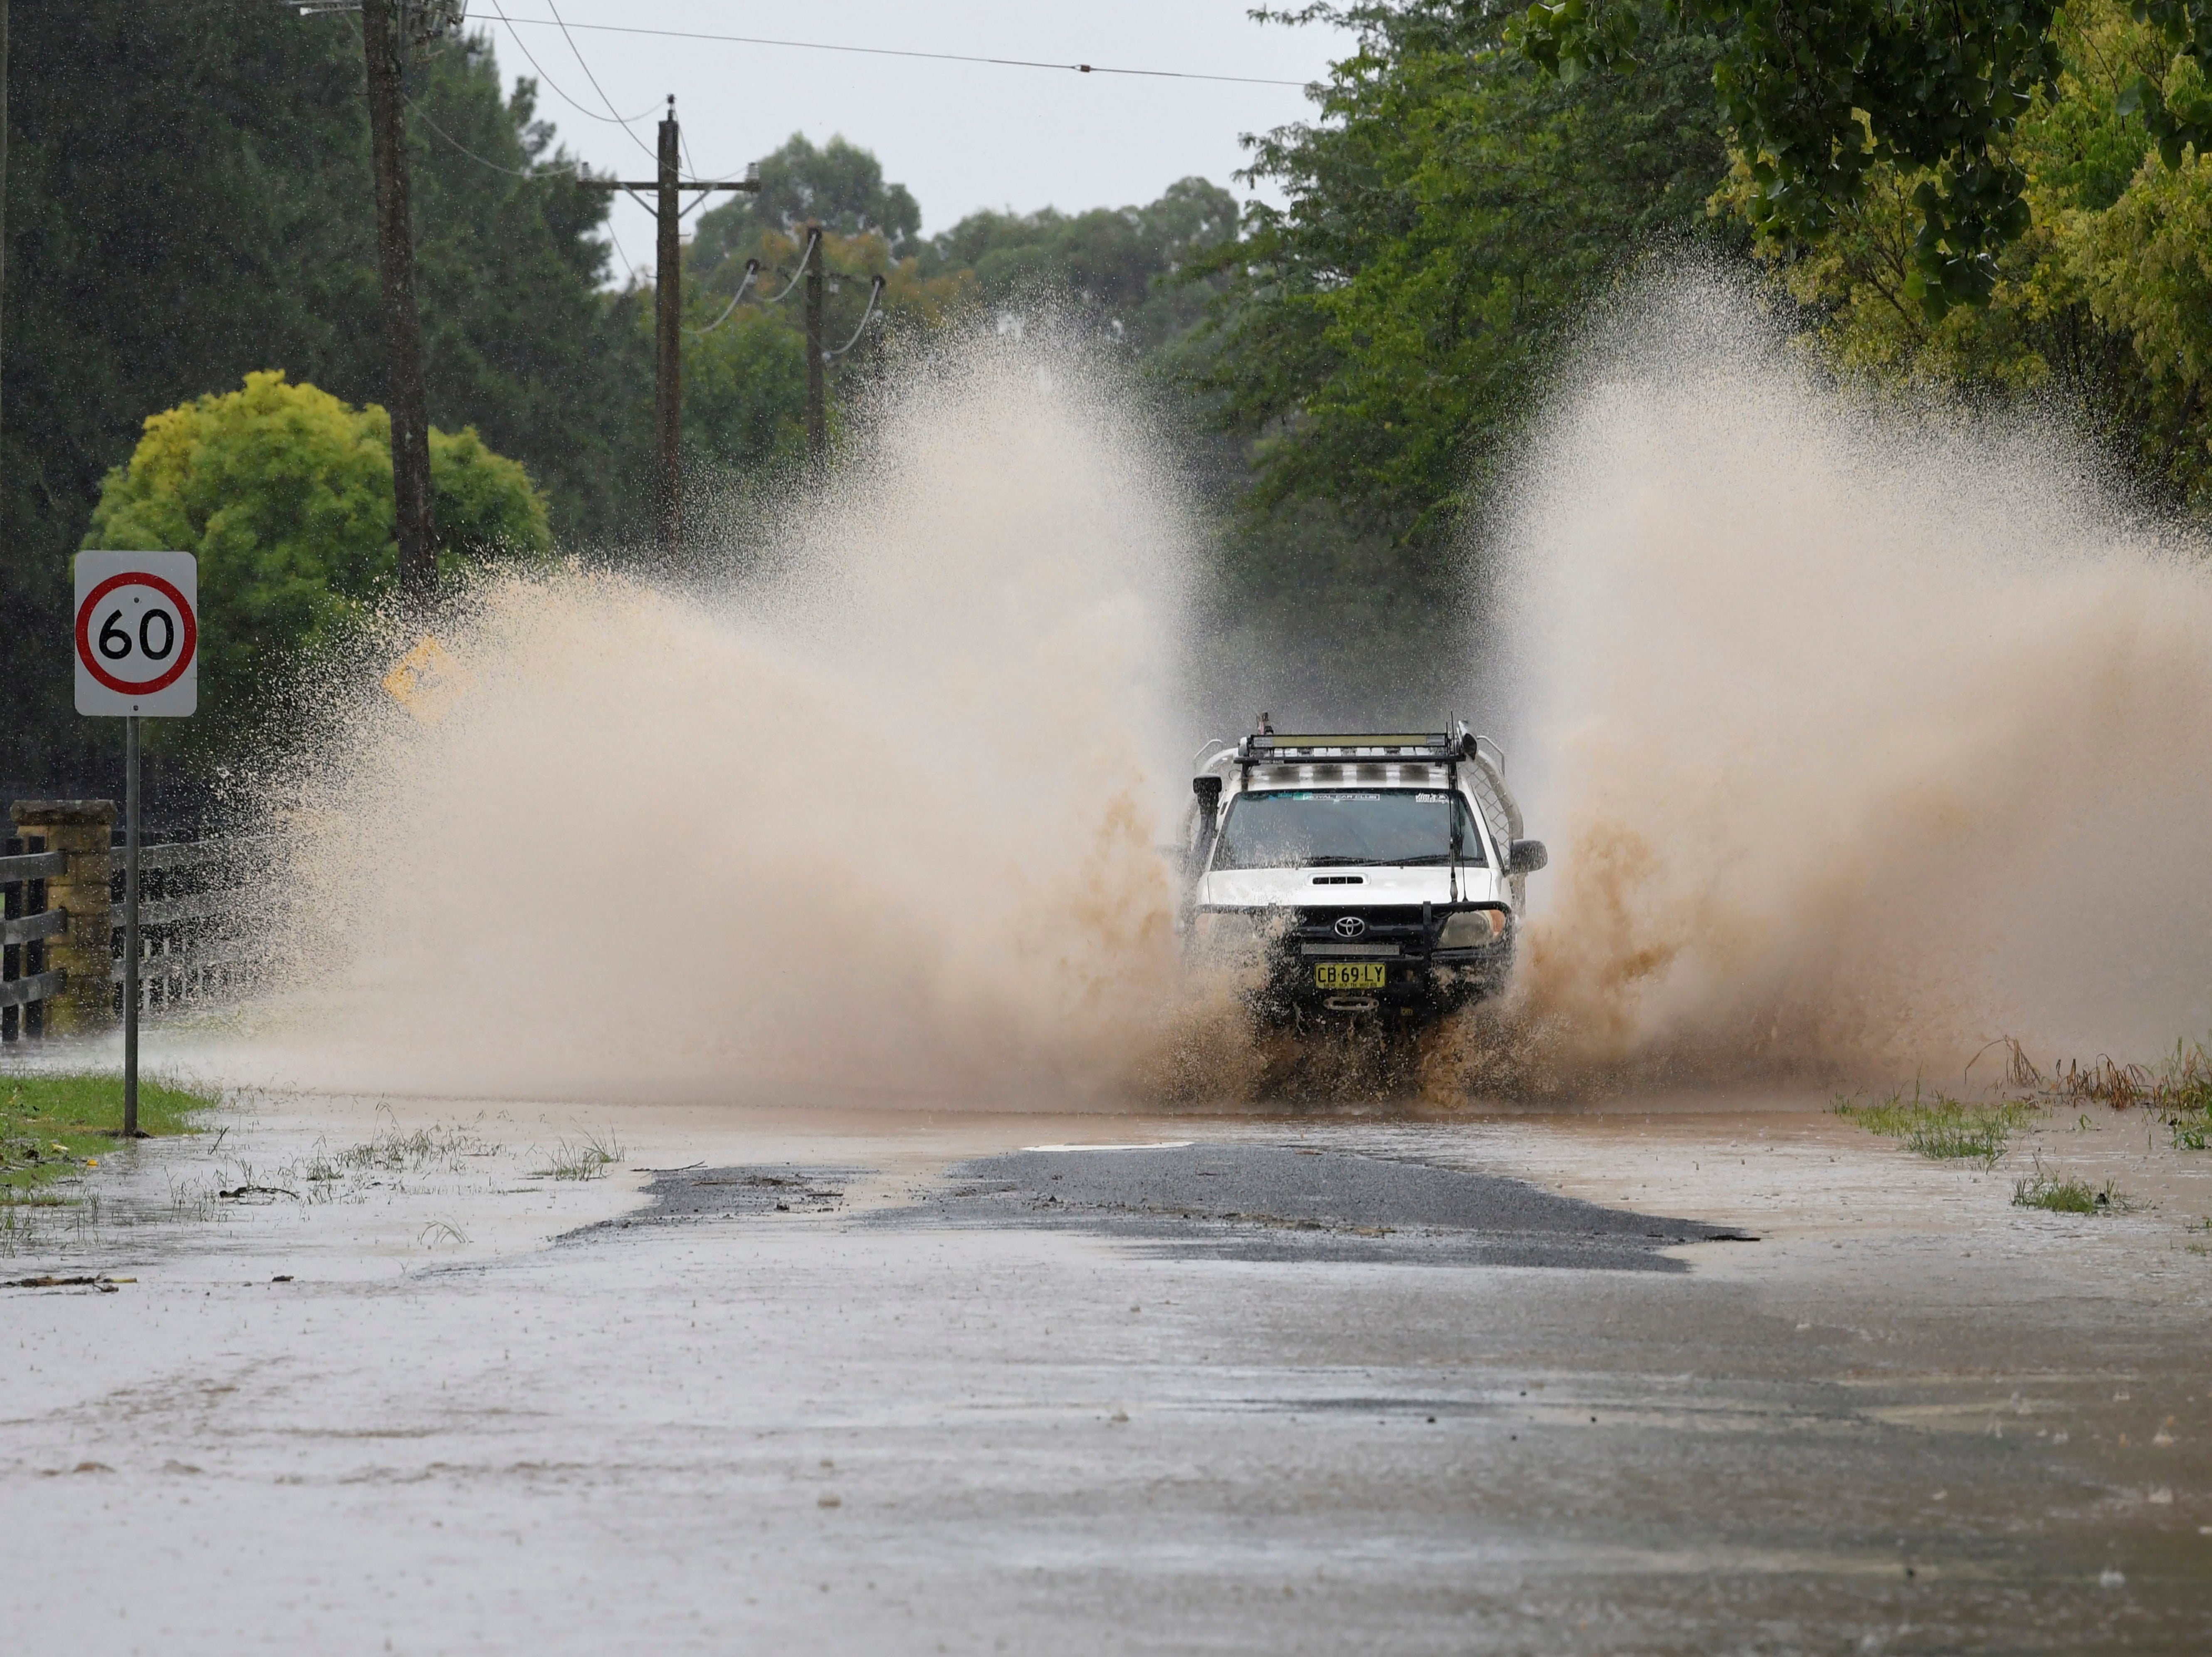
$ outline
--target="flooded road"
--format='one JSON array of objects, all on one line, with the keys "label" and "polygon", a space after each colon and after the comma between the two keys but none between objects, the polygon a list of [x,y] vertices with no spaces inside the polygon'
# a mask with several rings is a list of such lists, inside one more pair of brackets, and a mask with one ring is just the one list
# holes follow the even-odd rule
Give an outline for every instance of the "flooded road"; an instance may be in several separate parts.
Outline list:
[{"label": "flooded road", "polygon": [[[5,1261],[7,1277],[106,1272],[129,1284],[5,1291],[0,1517],[15,1625],[43,1650],[191,1652],[252,1649],[1402,1652],[2199,1651],[2212,1639],[2212,1372],[2206,1368],[2208,1160],[2152,1148],[2132,1116],[2050,1131],[1989,1172],[1928,1163],[1797,1101],[1430,1122],[628,1113],[601,1178],[543,1177],[605,1125],[582,1113],[270,1098],[226,1113],[223,1137],[145,1147],[90,1223],[37,1239]],[[2118,1169],[2146,1205],[2127,1215],[2069,1217],[2011,1207],[2012,1161],[2064,1151],[2070,1167]]]}]

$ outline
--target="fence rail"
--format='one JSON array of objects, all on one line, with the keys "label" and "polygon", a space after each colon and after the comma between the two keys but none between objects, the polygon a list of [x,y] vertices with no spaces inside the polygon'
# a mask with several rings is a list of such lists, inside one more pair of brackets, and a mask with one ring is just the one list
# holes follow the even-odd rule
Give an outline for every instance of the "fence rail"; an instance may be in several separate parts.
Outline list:
[{"label": "fence rail", "polygon": [[0,922],[0,945],[11,945],[38,941],[63,934],[67,931],[69,918],[66,911],[56,909]]},{"label": "fence rail", "polygon": [[33,976],[0,980],[0,1008],[13,1010],[25,1008],[52,998],[60,993],[68,980],[64,969],[53,969]]},{"label": "fence rail", "polygon": [[[109,801],[21,802],[10,810],[19,830],[0,851],[0,1041],[110,1029],[121,1016],[125,982],[123,848],[112,845],[114,810]],[[271,956],[279,922],[261,875],[280,847],[279,836],[259,834],[141,847],[139,1001],[141,1013],[155,1013],[243,992],[259,981]]]},{"label": "fence rail", "polygon": [[264,855],[275,851],[280,837],[271,835],[228,836],[193,841],[181,841],[141,847],[140,861],[142,874],[200,867],[208,865],[235,865],[258,853]]},{"label": "fence rail", "polygon": [[0,885],[58,877],[68,872],[68,853],[55,851],[0,857]]},{"label": "fence rail", "polygon": [[[267,960],[269,946],[258,938],[206,939],[142,955],[139,967],[143,998],[149,981],[155,979],[173,979],[210,968],[257,966]],[[125,981],[125,962],[118,955],[112,968],[112,981],[120,986]],[[182,998],[187,991],[180,985],[174,990],[174,998]]]},{"label": "fence rail", "polygon": [[68,853],[47,848],[44,836],[15,835],[0,843],[0,1042],[44,1033],[46,1004],[63,993],[67,985],[66,971],[47,963],[46,939],[67,929],[67,913],[48,908],[46,883],[67,874]]},{"label": "fence rail", "polygon": [[[234,893],[223,890],[205,891],[172,898],[147,898],[143,888],[138,914],[141,928],[156,927],[188,920],[219,916],[230,913],[238,907]],[[142,859],[142,877],[146,871]],[[118,928],[121,924],[119,917],[115,923]]]}]

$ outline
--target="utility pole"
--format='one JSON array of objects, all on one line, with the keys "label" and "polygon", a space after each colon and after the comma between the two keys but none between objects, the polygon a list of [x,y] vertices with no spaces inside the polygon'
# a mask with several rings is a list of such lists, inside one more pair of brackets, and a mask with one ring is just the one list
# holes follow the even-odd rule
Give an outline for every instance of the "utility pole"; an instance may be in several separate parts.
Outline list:
[{"label": "utility pole", "polygon": [[805,321],[807,355],[805,422],[808,464],[817,481],[826,473],[825,349],[826,263],[822,245],[823,228],[818,222],[805,225],[805,250],[810,256],[805,268]]},{"label": "utility pole", "polygon": [[659,125],[656,283],[656,410],[659,446],[658,513],[662,549],[672,553],[679,543],[682,524],[680,452],[682,300],[679,191],[680,177],[679,130],[674,113],[674,94],[668,95],[668,113]]},{"label": "utility pole", "polygon": [[403,0],[361,0],[377,210],[378,252],[390,380],[387,394],[391,424],[400,585],[404,598],[417,604],[430,598],[435,583],[435,546],[428,436],[427,393],[422,373],[421,324],[415,288],[411,214],[401,76],[405,39],[398,11]]},{"label": "utility pole", "polygon": [[656,443],[655,494],[659,539],[665,552],[675,551],[682,529],[681,415],[682,248],[680,195],[685,191],[757,191],[761,186],[756,175],[734,182],[684,180],[680,178],[680,131],[671,94],[666,115],[659,126],[658,177],[650,182],[592,178],[579,180],[587,189],[651,191],[657,226],[655,280]]},{"label": "utility pole", "polygon": [[8,92],[8,0],[0,0],[0,301],[4,301],[5,250],[5,207],[7,166]]}]

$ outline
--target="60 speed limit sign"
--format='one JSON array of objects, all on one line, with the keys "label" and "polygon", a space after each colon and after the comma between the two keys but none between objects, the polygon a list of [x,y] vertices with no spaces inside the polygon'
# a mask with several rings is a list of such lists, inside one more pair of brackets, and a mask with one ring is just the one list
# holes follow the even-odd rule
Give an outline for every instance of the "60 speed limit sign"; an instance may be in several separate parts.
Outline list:
[{"label": "60 speed limit sign", "polygon": [[76,708],[80,714],[100,716],[186,717],[196,713],[198,633],[196,556],[191,553],[85,551],[76,556]]}]

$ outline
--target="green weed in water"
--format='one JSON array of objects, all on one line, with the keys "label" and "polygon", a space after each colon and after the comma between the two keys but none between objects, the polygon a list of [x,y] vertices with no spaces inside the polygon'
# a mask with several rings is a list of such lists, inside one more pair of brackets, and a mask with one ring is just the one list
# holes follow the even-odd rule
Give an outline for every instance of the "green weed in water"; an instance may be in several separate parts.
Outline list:
[{"label": "green weed in water", "polygon": [[2014,1134],[2039,1120],[2040,1113],[2033,1104],[2018,1100],[1984,1104],[1965,1102],[1939,1093],[1924,1098],[1917,1088],[1910,1101],[1900,1094],[1875,1105],[1838,1099],[1833,1111],[1875,1133],[1902,1140],[1910,1150],[1931,1159],[1978,1161],[1989,1167],[2004,1153]]},{"label": "green weed in water", "polygon": [[586,1134],[582,1144],[572,1145],[565,1138],[550,1153],[548,1167],[537,1171],[538,1176],[562,1180],[584,1181],[599,1177],[607,1165],[619,1161],[623,1154],[619,1143],[612,1140],[603,1141],[597,1133]]},{"label": "green weed in water", "polygon": [[2014,1205],[2068,1214],[2105,1214],[2126,1211],[2136,1206],[2135,1202],[2118,1191],[2109,1178],[2101,1189],[2093,1187],[2079,1176],[2054,1174],[2045,1170],[2039,1162],[2033,1174],[2015,1181],[2012,1200]]}]

